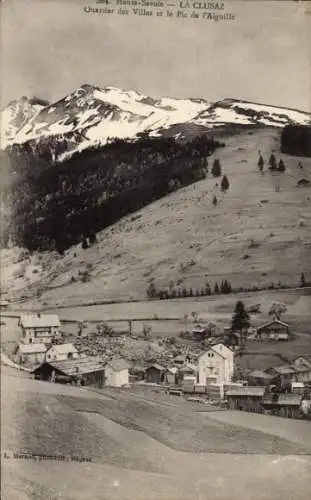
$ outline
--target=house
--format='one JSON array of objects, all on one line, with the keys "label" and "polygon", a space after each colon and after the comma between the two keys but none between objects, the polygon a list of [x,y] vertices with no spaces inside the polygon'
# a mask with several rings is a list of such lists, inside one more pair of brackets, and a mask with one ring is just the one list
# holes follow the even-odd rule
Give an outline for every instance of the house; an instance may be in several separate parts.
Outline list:
[{"label": "house", "polygon": [[105,365],[105,376],[106,378],[105,385],[113,387],[120,387],[125,386],[129,384],[129,370],[130,366],[127,361],[121,358],[114,358]]},{"label": "house", "polygon": [[302,401],[302,396],[298,394],[280,394],[278,400],[278,405],[280,408],[280,415],[292,418],[297,418],[299,417],[300,409]]},{"label": "house", "polygon": [[65,343],[67,344],[56,344],[51,347],[47,350],[46,355],[46,360],[49,361],[58,361],[69,359],[76,359],[80,356],[77,350],[74,346],[74,345],[70,343]]},{"label": "house", "polygon": [[303,395],[305,391],[305,387],[303,382],[292,382],[291,387],[291,392],[294,394],[299,394]]},{"label": "house", "polygon": [[198,363],[199,381],[199,385],[206,385],[209,383],[224,384],[230,382],[232,378],[234,370],[234,354],[232,350],[222,344],[217,344],[212,346],[204,353],[199,358]]},{"label": "house", "polygon": [[39,313],[37,315],[29,314],[21,315],[19,321],[19,325],[22,331],[22,339],[23,343],[27,344],[36,343],[40,343],[51,344],[55,339],[60,337],[60,321],[57,315],[43,315]]},{"label": "house", "polygon": [[62,361],[44,361],[32,371],[36,378],[41,380],[54,382],[61,381],[75,382],[81,385],[90,385],[98,387],[102,387],[105,382],[105,369],[103,363],[99,362],[97,357],[93,356]]},{"label": "house", "polygon": [[8,308],[9,304],[10,303],[6,300],[0,300],[0,310],[6,310]]},{"label": "house", "polygon": [[153,364],[146,369],[146,382],[151,383],[155,383],[159,384],[164,383],[165,379],[165,373],[166,369],[162,366],[158,364]]},{"label": "house", "polygon": [[310,181],[307,179],[303,178],[299,180],[298,179],[297,186],[297,187],[308,186],[310,185]]},{"label": "house", "polygon": [[135,381],[140,381],[144,380],[145,376],[145,368],[142,366],[138,364],[136,364],[130,368],[129,371],[130,377],[130,381],[134,382]]},{"label": "house", "polygon": [[274,319],[258,327],[257,328],[257,333],[256,338],[262,340],[288,340],[290,331],[288,324],[277,319]]},{"label": "house", "polygon": [[285,364],[280,366],[268,368],[265,372],[271,375],[273,375],[274,379],[274,383],[280,386],[281,387],[289,387],[292,381],[295,380],[295,376],[296,372],[295,368],[289,364]]},{"label": "house", "polygon": [[45,344],[40,343],[30,344],[25,344],[19,343],[15,352],[15,358],[17,363],[22,364],[34,364],[32,365],[38,364],[44,361],[47,348],[46,348]]},{"label": "house", "polygon": [[247,376],[249,386],[268,386],[274,383],[274,379],[277,376],[270,373],[267,373],[261,370],[254,370]]},{"label": "house", "polygon": [[178,376],[177,378],[178,372],[178,368],[176,367],[171,367],[166,370],[164,376],[164,383],[170,385],[176,385],[178,381]]},{"label": "house", "polygon": [[186,363],[185,365],[178,369],[177,380],[178,383],[182,383],[185,377],[194,377],[196,381],[198,378],[198,367],[195,365],[191,363]]},{"label": "house", "polygon": [[306,357],[300,356],[298,357],[293,359],[292,365],[291,366],[296,370],[295,379],[296,382],[311,382],[311,360],[307,359]]},{"label": "house", "polygon": [[182,355],[179,355],[174,358],[173,363],[176,367],[181,367],[185,364],[187,360],[186,356]]},{"label": "house", "polygon": [[259,413],[263,411],[262,402],[266,391],[266,387],[255,386],[251,387],[247,386],[243,386],[241,387],[237,387],[228,391],[227,392],[226,396],[228,403],[229,409],[236,409],[246,411],[251,411]]},{"label": "house", "polygon": [[196,377],[194,376],[185,376],[182,381],[182,389],[184,393],[194,393],[195,391]]}]

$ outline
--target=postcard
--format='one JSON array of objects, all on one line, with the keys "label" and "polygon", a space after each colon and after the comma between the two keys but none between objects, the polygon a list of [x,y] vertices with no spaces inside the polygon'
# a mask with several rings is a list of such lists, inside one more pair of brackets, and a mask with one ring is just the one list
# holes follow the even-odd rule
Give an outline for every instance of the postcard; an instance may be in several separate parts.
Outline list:
[{"label": "postcard", "polygon": [[2,0],[0,21],[1,107],[0,117],[1,409],[1,497],[5,500],[172,500],[309,499],[311,486],[311,318],[311,1],[271,0]]}]

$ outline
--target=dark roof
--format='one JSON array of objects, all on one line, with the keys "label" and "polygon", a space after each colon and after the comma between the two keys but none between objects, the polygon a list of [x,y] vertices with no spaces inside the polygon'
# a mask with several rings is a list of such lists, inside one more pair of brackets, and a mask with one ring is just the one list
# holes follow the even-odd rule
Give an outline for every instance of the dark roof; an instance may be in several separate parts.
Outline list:
[{"label": "dark roof", "polygon": [[231,389],[227,392],[227,396],[246,396],[263,397],[265,392],[265,387],[257,386],[241,386],[243,387],[238,387]]},{"label": "dark roof", "polygon": [[289,326],[288,324],[277,319],[274,319],[270,321],[258,327],[257,326],[257,331],[261,331],[260,330],[265,328],[269,326],[274,324],[278,324],[287,328],[289,328]]},{"label": "dark roof", "polygon": [[146,369],[149,370],[152,368],[153,368],[159,371],[165,371],[165,368],[164,367],[156,363],[151,365]]},{"label": "dark roof", "polygon": [[46,361],[34,369],[32,373],[39,373],[44,365],[48,365],[60,372],[66,375],[82,374],[86,374],[105,370],[102,363],[98,361],[97,357],[91,356],[89,357],[59,361],[52,361],[48,362]]},{"label": "dark roof", "polygon": [[272,367],[271,369],[280,375],[288,375],[293,374],[296,372],[295,367],[294,369],[292,365],[280,365],[282,366]]},{"label": "dark roof", "polygon": [[261,370],[255,370],[249,374],[249,377],[257,378],[261,378],[266,380],[270,380],[274,378],[273,375],[271,375]]}]

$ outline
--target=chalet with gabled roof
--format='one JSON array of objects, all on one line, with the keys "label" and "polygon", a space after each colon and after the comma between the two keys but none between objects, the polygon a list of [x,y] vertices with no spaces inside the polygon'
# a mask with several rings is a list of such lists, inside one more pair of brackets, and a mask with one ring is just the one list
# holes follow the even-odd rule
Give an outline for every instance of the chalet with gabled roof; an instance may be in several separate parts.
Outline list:
[{"label": "chalet with gabled roof", "polygon": [[59,317],[55,314],[46,315],[38,313],[39,314],[21,314],[18,324],[22,331],[22,341],[24,344],[41,343],[48,344],[52,344],[54,340],[60,337],[60,322]]},{"label": "chalet with gabled roof", "polygon": [[258,327],[257,326],[257,331],[256,338],[262,340],[289,340],[290,328],[288,324],[276,318]]}]

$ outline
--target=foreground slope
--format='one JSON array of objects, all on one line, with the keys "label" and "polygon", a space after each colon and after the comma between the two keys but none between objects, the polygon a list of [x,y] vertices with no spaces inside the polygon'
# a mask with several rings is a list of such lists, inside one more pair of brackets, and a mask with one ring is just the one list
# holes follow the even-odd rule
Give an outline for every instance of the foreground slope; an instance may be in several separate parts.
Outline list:
[{"label": "foreground slope", "polygon": [[[214,411],[211,419],[207,413],[198,413],[187,403],[182,403],[179,399],[174,403],[142,401],[132,394],[113,391],[101,393],[26,379],[11,369],[2,367],[2,448],[9,456],[2,461],[2,493],[5,500],[46,498],[81,499],[153,499],[186,500],[211,497],[217,499],[238,499],[243,496],[255,500],[262,498],[277,500],[285,497],[306,500],[309,492],[311,465],[310,423],[289,421],[284,419],[254,415],[263,418],[265,422],[252,422],[253,415],[242,414],[243,422],[232,425],[221,421]],[[91,458],[92,462],[18,460],[11,457],[13,451],[21,453],[74,456]]]},{"label": "foreground slope", "polygon": [[[227,278],[234,287],[245,286],[265,286],[278,283],[297,285],[302,271],[309,279],[311,242],[311,232],[310,187],[297,188],[297,182],[302,176],[311,180],[311,159],[303,159],[303,170],[297,167],[299,158],[282,155],[286,166],[286,173],[270,173],[266,163],[263,176],[257,169],[258,149],[267,161],[272,148],[279,159],[279,132],[274,129],[266,128],[250,132],[246,131],[225,137],[226,146],[215,153],[220,159],[223,171],[228,177],[230,185],[228,192],[222,193],[219,186],[221,179],[214,179],[209,172],[206,179],[179,190],[127,217],[97,235],[98,243],[84,251],[80,245],[73,247],[62,256],[51,253],[23,255],[17,250],[3,251],[2,259],[3,271],[2,275],[4,289],[14,297],[24,295],[29,297],[40,296],[42,303],[51,304],[94,300],[144,298],[148,284],[153,280],[157,288],[167,288],[170,280],[182,287],[201,289],[208,280],[212,284]],[[212,201],[214,194],[219,202],[213,207]],[[209,158],[210,167],[214,157]]]}]

